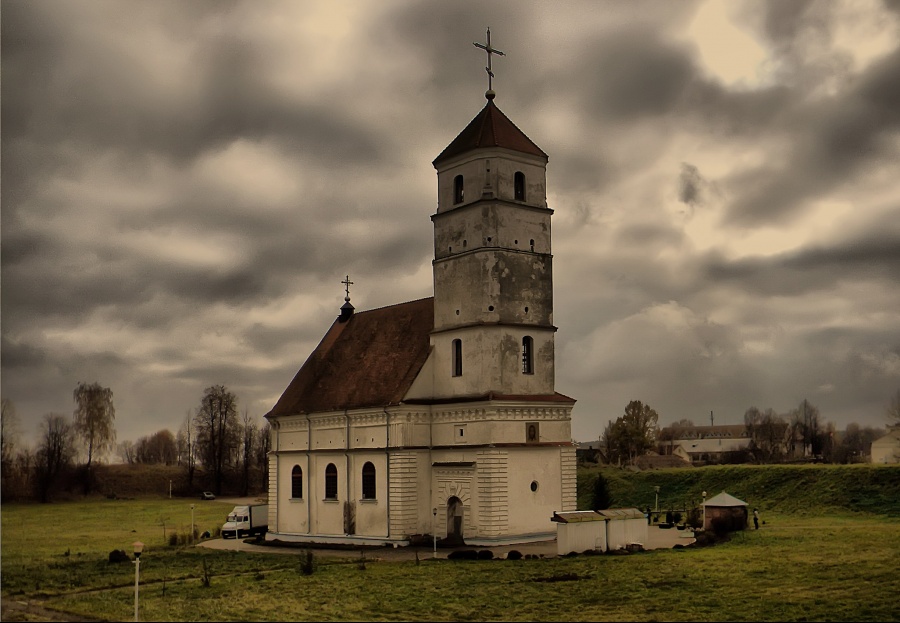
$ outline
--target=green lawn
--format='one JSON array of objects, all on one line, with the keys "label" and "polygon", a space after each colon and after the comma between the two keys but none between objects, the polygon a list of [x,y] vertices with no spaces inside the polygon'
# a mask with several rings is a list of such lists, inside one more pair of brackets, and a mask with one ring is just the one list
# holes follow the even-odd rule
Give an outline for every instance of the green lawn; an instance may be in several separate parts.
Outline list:
[{"label": "green lawn", "polygon": [[[160,499],[134,501],[102,500],[44,505],[2,505],[2,599],[29,600],[71,614],[106,620],[132,619],[134,567],[131,563],[108,564],[110,549],[131,550],[131,543],[139,539],[148,545],[142,558],[141,619],[162,621],[245,620],[502,620],[893,621],[900,620],[900,515],[829,509],[828,513],[780,512],[778,503],[762,499],[766,522],[761,530],[738,533],[728,542],[709,547],[657,551],[628,555],[604,555],[510,561],[434,561],[425,556],[421,563],[367,561],[363,570],[355,560],[318,558],[314,574],[302,574],[299,555],[241,553],[169,545],[161,522],[169,531],[190,532],[190,503],[196,503],[195,520],[201,531],[220,525],[231,506],[226,503]],[[639,481],[626,481],[612,487],[621,497],[629,490],[644,494]],[[203,586],[204,568],[210,585]]]}]

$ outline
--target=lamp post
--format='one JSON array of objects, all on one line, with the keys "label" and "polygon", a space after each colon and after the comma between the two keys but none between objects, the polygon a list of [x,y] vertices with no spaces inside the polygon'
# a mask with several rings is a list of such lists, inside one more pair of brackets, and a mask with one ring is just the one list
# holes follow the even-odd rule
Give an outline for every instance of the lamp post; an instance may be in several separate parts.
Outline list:
[{"label": "lamp post", "polygon": [[195,504],[191,504],[190,506],[191,510],[191,526],[190,539],[193,544],[193,542],[195,537],[194,518],[194,514]]},{"label": "lamp post", "polygon": [[659,512],[658,501],[658,496],[660,488],[660,486],[655,486],[656,497],[655,498],[655,511]]},{"label": "lamp post", "polygon": [[134,553],[134,559],[133,564],[135,564],[135,586],[134,609],[134,620],[135,622],[139,621],[138,607],[139,601],[139,578],[140,558],[144,545],[142,542],[138,541],[133,543]]},{"label": "lamp post", "polygon": [[436,540],[437,542],[436,533],[436,521],[437,509],[435,506],[433,509],[433,558],[437,558],[436,549]]},{"label": "lamp post", "polygon": [[706,530],[705,529],[705,512],[706,514],[705,502],[707,494],[706,490],[702,491],[703,502],[702,509],[702,523],[703,521],[702,529]]}]

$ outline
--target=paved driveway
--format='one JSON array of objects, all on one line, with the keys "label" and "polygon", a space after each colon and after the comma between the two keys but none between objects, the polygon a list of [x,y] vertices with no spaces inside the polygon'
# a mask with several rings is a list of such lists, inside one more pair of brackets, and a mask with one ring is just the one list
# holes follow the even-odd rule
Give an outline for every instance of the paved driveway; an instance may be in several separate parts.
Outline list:
[{"label": "paved driveway", "polygon": [[[270,545],[259,545],[234,539],[213,539],[199,543],[198,546],[212,549],[279,554],[299,554],[305,551],[303,547],[282,547]],[[648,539],[644,546],[646,550],[673,548],[676,544],[687,545],[694,542],[693,534],[690,530],[663,529],[653,526],[648,529]],[[557,557],[557,544],[555,540],[515,545],[504,545],[486,548],[463,547],[458,549],[490,549],[496,558],[505,558],[509,551],[516,550],[525,555],[529,554],[547,557]],[[365,558],[372,560],[414,560],[416,555],[416,547],[382,547],[365,550]],[[360,550],[352,549],[331,549],[316,547],[314,550],[317,555],[333,557],[356,558],[360,557]],[[434,556],[433,548],[418,548],[419,559],[430,558]],[[437,552],[437,558],[446,558],[452,550],[439,548]]]}]

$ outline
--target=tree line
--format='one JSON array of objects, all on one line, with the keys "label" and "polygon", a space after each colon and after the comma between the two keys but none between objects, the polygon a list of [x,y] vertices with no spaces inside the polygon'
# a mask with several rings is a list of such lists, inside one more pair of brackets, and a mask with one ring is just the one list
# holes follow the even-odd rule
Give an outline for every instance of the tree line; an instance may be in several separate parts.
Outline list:
[{"label": "tree line", "polygon": [[[745,434],[750,440],[747,450],[739,456],[733,457],[735,462],[777,463],[802,458],[838,463],[864,462],[868,460],[872,442],[885,434],[884,429],[850,423],[842,433],[824,419],[817,406],[804,399],[797,407],[781,415],[771,408],[762,409],[752,406],[746,410],[743,420]],[[609,422],[600,438],[600,447],[607,463],[620,465],[633,464],[637,458],[653,451],[662,451],[666,443],[685,438],[695,426],[692,420],[683,419],[663,428],[658,427],[659,415],[654,409],[638,400],[629,401],[622,416]],[[900,426],[900,389],[891,398],[885,411],[889,425]]]},{"label": "tree line", "polygon": [[270,438],[268,422],[260,424],[246,411],[239,413],[237,396],[222,385],[214,385],[205,390],[197,408],[187,413],[177,434],[165,429],[134,441],[126,440],[116,445],[115,412],[112,390],[97,383],[79,383],[73,394],[75,406],[71,417],[58,413],[46,413],[39,423],[37,444],[33,447],[21,442],[20,421],[13,402],[3,398],[0,420],[0,492],[3,500],[32,499],[47,503],[55,493],[77,489],[86,495],[96,488],[95,466],[116,450],[125,463],[176,465],[184,468],[185,494],[192,494],[200,486],[221,494],[227,479],[233,492],[244,496],[267,487]]}]

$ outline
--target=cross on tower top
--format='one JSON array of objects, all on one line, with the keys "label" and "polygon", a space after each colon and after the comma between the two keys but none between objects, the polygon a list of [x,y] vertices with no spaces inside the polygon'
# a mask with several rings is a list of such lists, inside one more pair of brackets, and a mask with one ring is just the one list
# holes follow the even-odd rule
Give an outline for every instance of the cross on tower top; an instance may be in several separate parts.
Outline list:
[{"label": "cross on tower top", "polygon": [[492,88],[492,79],[494,75],[492,71],[492,54],[496,54],[500,56],[505,56],[505,53],[492,47],[491,44],[490,30],[488,26],[486,34],[486,45],[477,42],[473,42],[473,45],[484,50],[487,54],[487,65],[485,68],[489,78],[489,88],[485,95],[487,99],[491,100],[494,98],[495,94]]},{"label": "cross on tower top", "polygon": [[345,301],[349,302],[350,301],[349,292],[349,286],[354,284],[354,282],[350,281],[349,276],[348,274],[343,281],[341,283],[345,285]]}]

